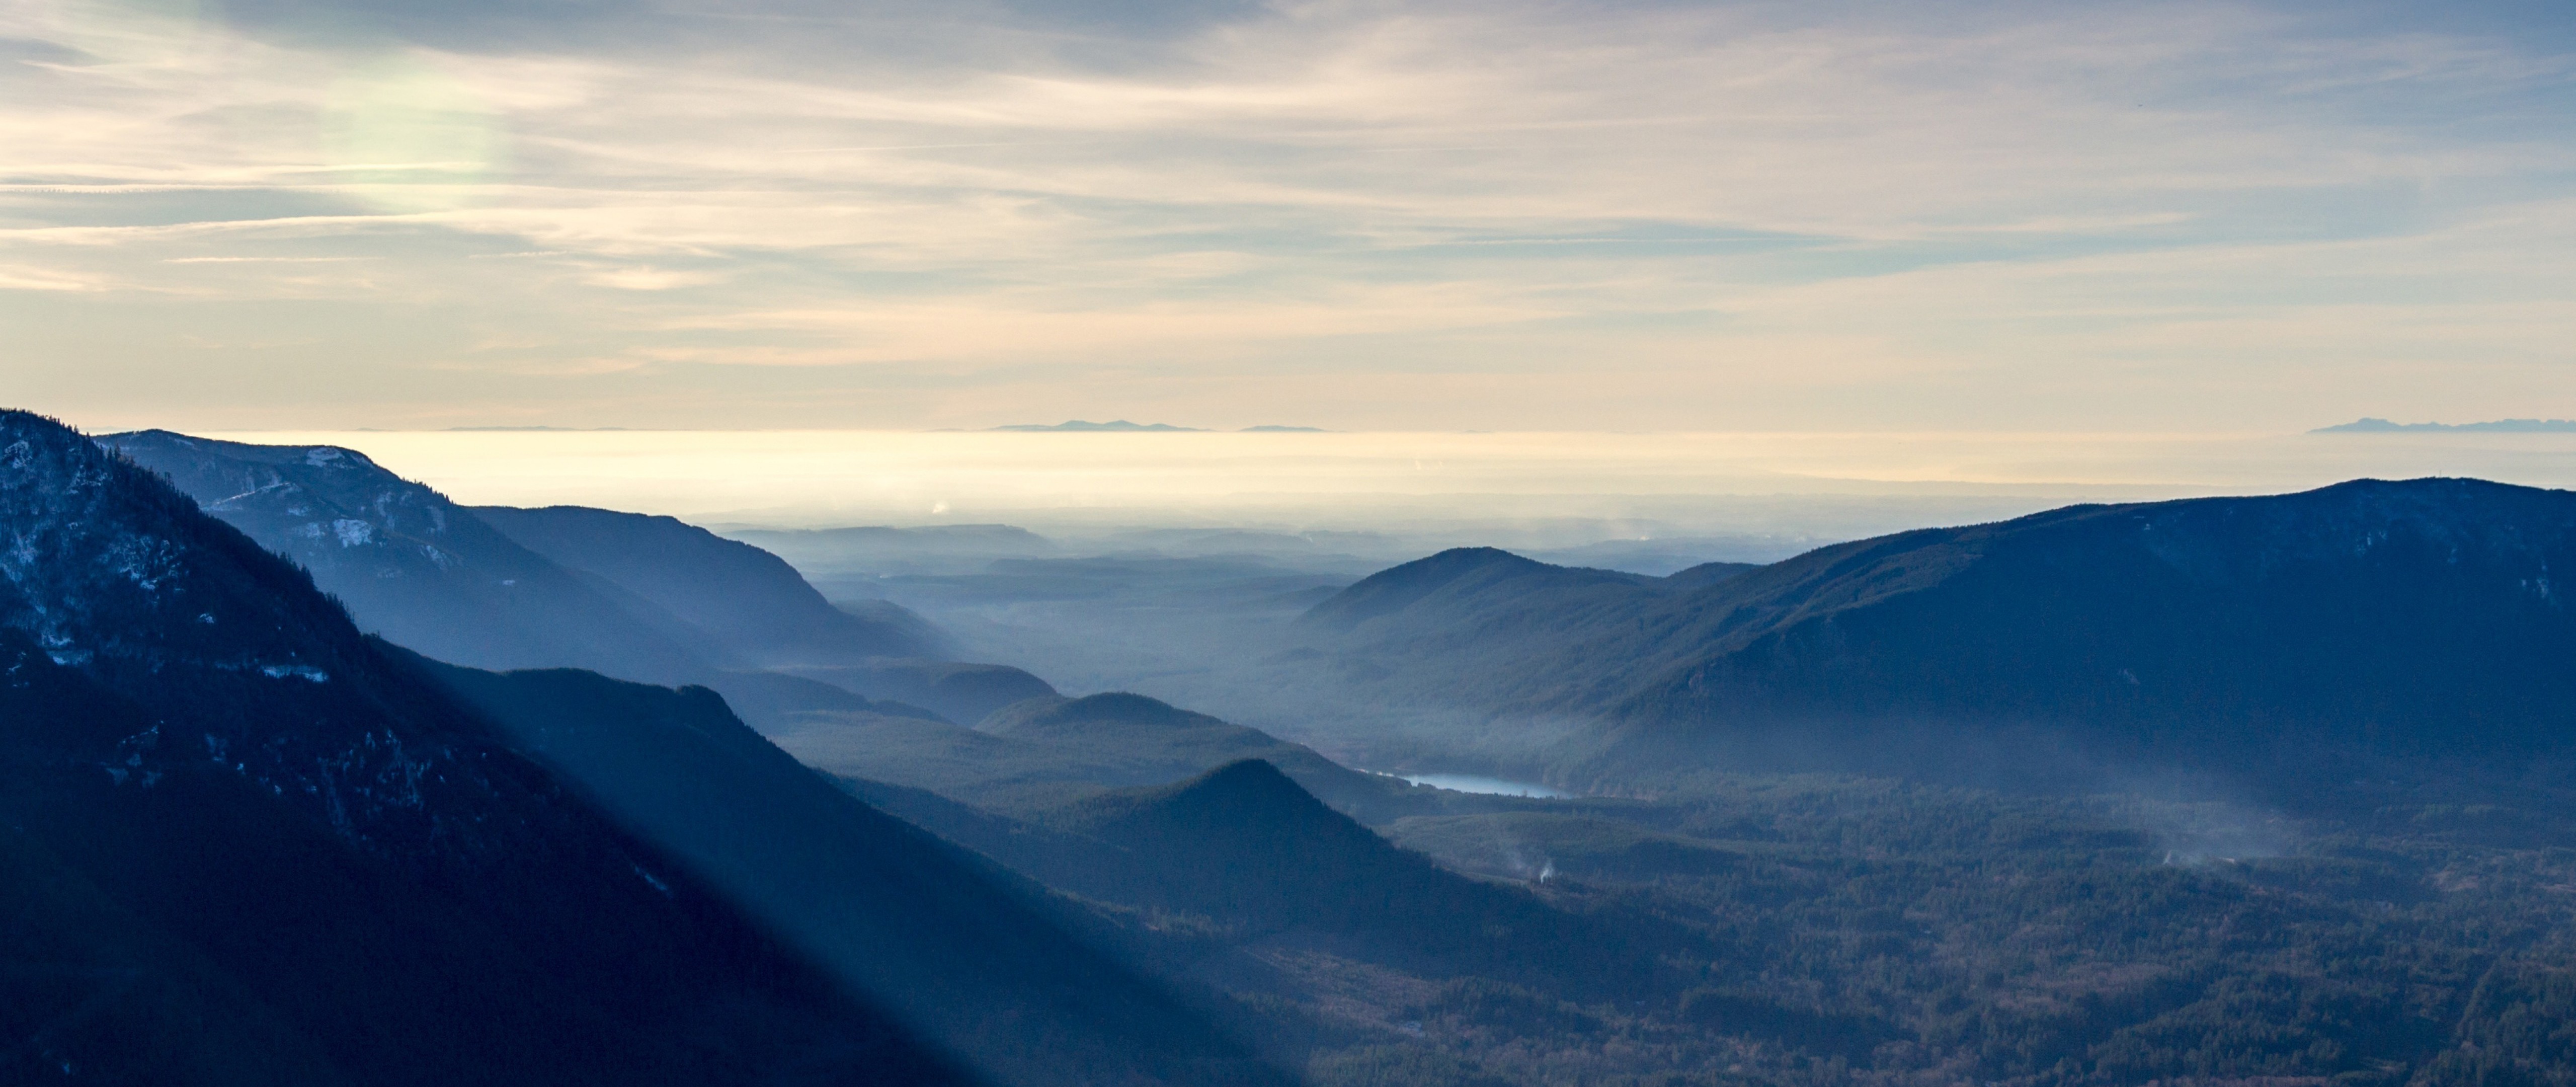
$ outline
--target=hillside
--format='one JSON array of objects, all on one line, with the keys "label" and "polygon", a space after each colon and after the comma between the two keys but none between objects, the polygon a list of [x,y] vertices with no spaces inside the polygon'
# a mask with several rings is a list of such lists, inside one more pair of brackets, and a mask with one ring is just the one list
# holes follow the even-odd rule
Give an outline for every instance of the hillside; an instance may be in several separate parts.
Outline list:
[{"label": "hillside", "polygon": [[317,583],[348,606],[367,630],[436,658],[481,667],[575,666],[631,679],[666,680],[701,674],[715,666],[705,646],[692,643],[678,617],[652,613],[641,601],[619,598],[512,540],[434,490],[398,477],[355,451],[331,447],[264,446],[202,439],[156,430],[106,436],[98,441],[163,476],[207,511],[310,571]]},{"label": "hillside", "polygon": [[874,621],[834,608],[783,559],[749,544],[723,538],[674,518],[570,506],[527,508],[473,507],[471,512],[514,542],[566,568],[594,576],[676,618],[744,664],[757,667],[848,664],[881,657],[911,658],[948,656],[951,648],[925,621]]},{"label": "hillside", "polygon": [[[1613,920],[1564,912],[1525,889],[1461,876],[1392,843],[1316,798],[1267,761],[1247,758],[1168,785],[1112,791],[1026,814],[1024,821],[1003,819],[877,783],[852,782],[854,792],[881,800],[1036,879],[1082,896],[1135,909],[1258,960],[1278,948],[1324,942],[1338,959],[1431,979],[1476,976],[1514,981],[1570,993],[1661,994],[1674,980],[1655,964],[1657,951],[1707,954],[1675,928],[1632,917]],[[1200,963],[1195,972],[1245,983],[1244,967]]]},{"label": "hillside", "polygon": [[676,1078],[702,1083],[959,1081],[964,1077],[885,1015],[853,1000],[655,846],[628,834],[544,768],[516,753],[487,720],[369,642],[308,577],[137,467],[47,419],[0,412],[0,527],[16,544],[0,556],[0,721],[0,814],[15,911],[1,928],[9,962],[52,981],[11,987],[5,1013],[26,1040],[6,1061],[132,1081],[441,1084],[490,1081],[619,1084]]},{"label": "hillside", "polygon": [[1051,882],[1094,897],[1173,912],[1203,915],[1254,934],[1298,929],[1354,937],[1375,957],[1459,973],[1556,964],[1540,948],[1557,948],[1575,956],[1616,957],[1618,948],[1522,891],[1475,881],[1441,869],[1422,856],[1401,849],[1310,795],[1269,762],[1244,759],[1173,785],[1111,793],[1046,813],[1043,824],[1112,847],[1077,864],[1047,864]]},{"label": "hillside", "polygon": [[1011,666],[911,659],[907,660],[875,660],[863,664],[788,668],[792,674],[825,682],[868,696],[932,710],[948,720],[971,727],[999,709],[1030,699],[1056,696],[1055,688],[1031,673]]},{"label": "hillside", "polygon": [[976,729],[879,713],[802,712],[775,736],[778,744],[801,761],[829,773],[921,789],[984,807],[1020,812],[1046,808],[1105,790],[1169,784],[1244,759],[1265,759],[1335,806],[1373,820],[1424,809],[1434,791],[1343,767],[1301,745],[1136,694],[1110,693],[1076,699],[1050,695],[1021,701],[989,714]]},{"label": "hillside", "polygon": [[1278,1081],[1179,999],[1088,944],[1042,887],[1027,883],[852,797],[745,726],[707,689],[640,686],[570,670],[493,673],[418,662],[484,712],[526,750],[560,770],[629,827],[666,848],[854,990],[872,994],[903,1023],[999,1082],[1132,1081],[1263,1084]]},{"label": "hillside", "polygon": [[1043,698],[1023,701],[987,717],[977,729],[987,734],[1067,749],[1148,751],[1191,766],[1194,772],[1248,759],[1261,759],[1320,795],[1347,802],[1378,798],[1397,787],[1385,779],[1352,771],[1303,746],[1207,715],[1183,710],[1145,696],[1119,692],[1075,698]]},{"label": "hillside", "polygon": [[2576,568],[2576,494],[2462,480],[2359,481],[2295,495],[2074,507],[1984,526],[1923,530],[1831,547],[1701,587],[1666,592],[1612,585],[1491,560],[1390,571],[1316,607],[1304,625],[1343,662],[1366,661],[1389,696],[1486,712],[1582,714],[1597,723],[1588,738],[1552,757],[1620,777],[1648,765],[1737,764],[1966,771],[2003,779],[2121,761],[2207,768],[2265,766],[2330,777],[2363,765],[2506,759],[2568,749],[2564,723],[2576,708],[2576,628],[2557,572]]},{"label": "hillside", "polygon": [[1372,575],[1315,605],[1300,620],[1301,625],[1347,631],[1369,621],[1404,612],[1443,613],[1485,601],[1527,601],[1538,596],[1554,601],[1591,596],[1626,599],[1655,580],[1641,575],[1548,565],[1493,548],[1456,548]]},{"label": "hillside", "polygon": [[[310,570],[317,585],[343,602],[364,629],[437,660],[490,669],[573,667],[643,682],[707,685],[721,691],[746,718],[765,729],[804,709],[917,713],[911,707],[887,706],[841,685],[757,670],[768,661],[850,664],[883,652],[910,654],[943,649],[938,633],[913,615],[861,617],[833,608],[780,559],[669,519],[568,507],[537,511],[467,509],[423,485],[402,479],[355,451],[331,447],[261,446],[145,431],[98,439],[168,479],[207,511]],[[534,547],[492,526],[497,518]]]},{"label": "hillside", "polygon": [[873,578],[880,574],[977,569],[994,559],[1054,556],[1059,550],[1057,543],[1021,528],[993,523],[901,528],[870,526],[817,529],[727,529],[723,534],[780,556],[814,581]]}]

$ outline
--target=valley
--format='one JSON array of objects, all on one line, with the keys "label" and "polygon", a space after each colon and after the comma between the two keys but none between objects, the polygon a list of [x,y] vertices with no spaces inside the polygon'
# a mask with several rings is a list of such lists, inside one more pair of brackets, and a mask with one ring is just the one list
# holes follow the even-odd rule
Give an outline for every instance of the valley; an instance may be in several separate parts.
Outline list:
[{"label": "valley", "polygon": [[2576,1087],[2576,2],[1509,0],[725,0],[0,0],[0,1087]]},{"label": "valley", "polygon": [[[96,856],[154,857],[155,818],[291,827],[299,856],[350,855],[378,899],[284,897],[306,910],[399,900],[434,927],[446,902],[557,894],[507,860],[515,851],[634,869],[619,895],[693,896],[686,923],[766,965],[725,984],[796,984],[803,1034],[704,1018],[688,1038],[842,1081],[1559,1085],[2263,1082],[2408,1085],[2546,1082],[2576,1071],[2576,1048],[2540,1024],[2576,1015],[2576,817],[2563,704],[2572,625],[2547,573],[2576,562],[2576,498],[2453,480],[2355,485],[2281,497],[2087,508],[1836,545],[1776,563],[1640,561],[1641,570],[1560,565],[1484,547],[1389,563],[1294,534],[1164,532],[1070,542],[1011,527],[784,533],[588,509],[461,506],[344,448],[246,446],[158,433],[87,440],[38,417],[9,415],[8,515],[36,558],[10,560],[16,734],[13,947],[57,946],[70,970],[146,969],[146,988],[71,980],[13,1005],[40,1058],[112,1063],[109,1038],[143,1030],[172,1040],[130,1066],[190,1081],[200,1068],[255,1068],[279,1082],[386,1082],[391,1061],[437,1062],[298,996],[419,935],[370,936],[282,972],[171,909],[171,895],[247,894],[246,876],[102,866]],[[520,839],[484,839],[445,759],[517,759],[502,793],[557,806]],[[286,602],[313,638],[228,647],[232,608]],[[245,856],[266,887],[299,887],[320,869]],[[576,1002],[623,975],[594,963],[562,982]],[[226,562],[256,572],[261,594],[213,587]],[[383,1008],[419,1001],[413,982],[378,977]],[[220,677],[171,702],[173,667]],[[548,938],[541,908],[502,944]],[[90,513],[93,492],[151,515]],[[285,924],[244,904],[224,924]],[[871,1036],[864,1059],[815,1046]],[[682,1059],[629,1039],[636,1060]]]}]

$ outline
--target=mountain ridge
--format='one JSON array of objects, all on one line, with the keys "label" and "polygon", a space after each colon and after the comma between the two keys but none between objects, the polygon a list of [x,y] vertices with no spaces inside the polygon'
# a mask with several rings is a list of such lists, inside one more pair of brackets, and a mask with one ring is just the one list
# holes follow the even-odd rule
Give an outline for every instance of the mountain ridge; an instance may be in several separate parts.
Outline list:
[{"label": "mountain ridge", "polygon": [[563,505],[537,508],[478,506],[467,510],[516,543],[564,567],[597,575],[706,634],[755,667],[846,664],[880,657],[915,658],[944,656],[954,649],[915,616],[913,620],[928,638],[891,623],[872,622],[832,606],[783,559],[748,543],[728,539],[671,517]]},{"label": "mountain ridge", "polygon": [[399,478],[356,451],[332,447],[257,446],[150,430],[104,436],[97,441],[165,477],[214,515],[305,567],[380,634],[437,658],[481,666],[567,665],[641,680],[691,675],[715,665],[664,632],[685,626],[674,616],[643,617],[503,534],[429,487]]},{"label": "mountain ridge", "polygon": [[[305,572],[209,515],[159,477],[50,419],[0,411],[0,528],[14,543],[0,555],[0,721],[0,812],[14,859],[51,884],[95,887],[135,928],[43,912],[13,935],[59,954],[115,960],[137,948],[181,946],[202,966],[128,957],[130,974],[73,975],[61,998],[126,1026],[104,1040],[190,1028],[117,1001],[119,975],[188,988],[203,969],[256,996],[327,1071],[357,1082],[428,1085],[480,1078],[604,1084],[675,1075],[701,1082],[745,1084],[797,1072],[857,1082],[962,1082],[955,1066],[800,962],[658,849],[626,833],[497,735],[488,721],[376,647]],[[165,1079],[178,1065],[131,1068],[132,1055],[114,1048],[63,1054],[69,1064],[130,1068],[141,1081]],[[293,1082],[309,1073],[270,1065]]]},{"label": "mountain ridge", "polygon": [[2315,434],[2362,433],[2428,433],[2451,432],[2476,433],[2576,433],[2576,420],[2562,419],[2506,419],[2460,424],[2430,423],[2396,423],[2383,418],[2365,417],[2354,422],[2317,428],[2307,433]]},{"label": "mountain ridge", "polygon": [[480,671],[419,660],[421,666],[490,715],[533,754],[560,768],[640,834],[663,844],[812,959],[877,999],[890,1013],[1001,1083],[1144,1078],[1165,1083],[1283,1084],[1178,997],[1085,942],[1077,918],[1046,890],[870,805],[795,760],[738,720],[718,694],[703,687],[672,689],[619,681],[576,670]]},{"label": "mountain ridge", "polygon": [[827,682],[761,671],[769,663],[844,665],[946,650],[943,636],[918,616],[896,610],[870,618],[833,606],[778,557],[668,518],[576,507],[523,510],[462,507],[425,485],[402,479],[356,451],[327,446],[260,446],[143,430],[96,439],[164,477],[214,515],[302,565],[370,630],[434,659],[492,669],[576,667],[632,681],[713,686],[762,727],[775,727],[788,712],[821,708],[916,713]]},{"label": "mountain ridge", "polygon": [[1056,424],[1018,424],[988,428],[997,432],[1152,432],[1158,433],[1203,432],[1202,428],[1184,427],[1164,423],[1140,424],[1121,419],[1103,423],[1096,423],[1080,420],[1071,420]]},{"label": "mountain ridge", "polygon": [[[2576,568],[2576,494],[2466,480],[2358,481],[2291,495],[2069,507],[1992,524],[1907,532],[1829,547],[1678,593],[1572,585],[1543,571],[1416,600],[1338,632],[1321,621],[1303,624],[1323,644],[1389,671],[1381,690],[1436,704],[1588,716],[1590,731],[1552,758],[1561,771],[1632,773],[1641,765],[1744,757],[1809,766],[1839,765],[1833,751],[1878,751],[1895,770],[1918,758],[1991,759],[2007,734],[2098,749],[2097,756],[2219,766],[2239,757],[2324,770],[2344,757],[2405,760],[2430,751],[2477,758],[2563,747],[2551,714],[2576,708],[2576,672],[2550,663],[2576,650],[2576,625],[2552,571]],[[1976,756],[1937,749],[1967,728],[1993,740]]]}]

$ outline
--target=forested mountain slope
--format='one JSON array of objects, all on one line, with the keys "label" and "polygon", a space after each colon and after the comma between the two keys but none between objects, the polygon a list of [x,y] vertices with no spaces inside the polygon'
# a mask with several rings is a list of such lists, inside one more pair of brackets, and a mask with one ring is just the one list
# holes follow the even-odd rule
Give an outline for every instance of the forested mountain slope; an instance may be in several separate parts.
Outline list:
[{"label": "forested mountain slope", "polygon": [[2355,760],[2479,759],[2564,751],[2576,737],[2576,624],[2562,579],[2576,564],[2576,494],[2465,480],[2359,481],[2293,495],[2075,507],[1989,525],[1924,530],[1830,547],[1701,588],[1666,592],[1515,569],[1494,559],[1392,608],[1372,608],[1368,581],[1317,607],[1307,626],[1322,645],[1381,670],[1390,695],[1498,713],[1556,712],[1588,716],[1596,767],[1717,757],[1827,766],[1875,753],[1911,763],[1968,731],[2042,736],[2093,756],[2214,765],[2249,759],[2337,774]]},{"label": "forested mountain slope", "polygon": [[264,446],[196,438],[163,431],[142,431],[99,439],[144,467],[162,474],[207,511],[307,569],[321,586],[342,600],[368,630],[438,659],[481,667],[569,666],[635,679],[673,679],[715,668],[708,646],[691,644],[675,615],[638,615],[640,601],[620,600],[507,537],[428,487],[399,478],[355,451],[331,447]]},{"label": "forested mountain slope", "polygon": [[470,511],[513,541],[569,569],[596,576],[680,619],[743,662],[759,667],[845,665],[880,657],[946,657],[951,650],[936,630],[916,617],[909,623],[872,621],[834,608],[784,560],[749,544],[723,538],[674,518],[570,506],[528,509],[485,506]]},{"label": "forested mountain slope", "polygon": [[[1111,791],[1011,819],[884,783],[852,781],[846,787],[1054,887],[1130,910],[1180,939],[1153,950],[1166,966],[1260,1000],[1287,999],[1328,1009],[1357,1000],[1386,1013],[1447,985],[1519,987],[1520,999],[1551,1007],[1559,998],[1652,1003],[1673,1000],[1698,972],[1680,965],[1725,956],[1721,940],[1617,905],[1570,910],[1538,893],[1536,883],[1501,883],[1463,876],[1393,843],[1324,804],[1266,761],[1244,759],[1170,785]],[[1270,1025],[1271,1038],[1298,1033],[1294,1015]],[[1356,1007],[1324,1011],[1329,1020],[1351,1017]]]},{"label": "forested mountain slope", "polygon": [[1552,566],[1493,548],[1456,548],[1372,575],[1312,607],[1299,621],[1305,625],[1346,631],[1377,619],[1404,613],[1447,612],[1482,601],[1581,598],[1626,599],[1656,579],[1621,572]]},{"label": "forested mountain slope", "polygon": [[48,419],[0,412],[0,603],[0,822],[15,910],[0,928],[14,974],[50,981],[9,986],[10,1079],[67,1073],[126,1082],[364,1083],[957,1082],[965,1076],[881,1013],[854,1001],[653,845],[632,836],[544,768],[516,753],[488,720],[364,637],[306,574],[210,516],[154,476]]},{"label": "forested mountain slope", "polygon": [[814,712],[795,714],[776,737],[778,744],[807,764],[834,774],[928,790],[956,800],[1013,813],[1041,809],[1107,790],[1169,784],[1244,759],[1264,759],[1334,806],[1372,820],[1420,811],[1429,791],[1397,779],[1350,770],[1305,747],[1253,729],[1128,693],[1108,693],[1075,699],[1053,694],[1024,700],[990,714],[973,730],[935,721],[873,713]]},{"label": "forested mountain slope", "polygon": [[[941,636],[916,616],[863,619],[832,608],[782,560],[668,519],[573,508],[530,511],[471,510],[380,467],[356,451],[331,447],[261,446],[145,431],[98,439],[166,477],[205,509],[310,570],[318,584],[346,604],[363,628],[438,660],[493,669],[573,667],[645,683],[701,683],[722,691],[744,717],[767,729],[798,709],[870,710],[872,699],[846,686],[758,670],[772,661],[849,665],[879,652],[918,653],[942,649]],[[542,554],[486,523],[496,515],[549,553]]]},{"label": "forested mountain slope", "polygon": [[492,717],[517,744],[557,768],[638,833],[661,844],[809,957],[914,1029],[998,1081],[1013,1083],[1285,1084],[1193,1008],[1080,937],[1078,920],[1045,890],[856,799],[743,725],[712,691],[634,685],[571,669],[493,673],[420,661],[420,665]]}]

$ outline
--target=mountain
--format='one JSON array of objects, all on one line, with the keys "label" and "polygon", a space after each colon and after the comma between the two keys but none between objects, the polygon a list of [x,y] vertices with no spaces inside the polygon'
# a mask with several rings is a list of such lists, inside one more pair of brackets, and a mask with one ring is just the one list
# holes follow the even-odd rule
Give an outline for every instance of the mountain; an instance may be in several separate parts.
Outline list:
[{"label": "mountain", "polygon": [[[938,652],[945,642],[926,622],[898,609],[868,618],[831,607],[781,559],[669,519],[571,507],[527,511],[459,506],[426,486],[402,479],[355,451],[333,447],[261,446],[144,430],[98,440],[168,479],[208,511],[303,566],[369,630],[434,659],[492,669],[574,667],[646,683],[701,683],[721,691],[748,720],[772,728],[788,712],[812,709],[918,711],[887,706],[824,682],[754,670],[769,661],[849,663],[884,653]],[[535,548],[493,526],[504,521]]]},{"label": "mountain", "polygon": [[1642,996],[1660,975],[1649,947],[1665,935],[1651,926],[1614,928],[1559,910],[1519,887],[1485,882],[1444,870],[1423,855],[1400,848],[1323,803],[1267,761],[1242,759],[1171,785],[1110,792],[1041,813],[1031,820],[1043,830],[972,843],[1037,878],[1081,895],[1166,915],[1202,918],[1236,945],[1295,938],[1335,940],[1342,954],[1434,978],[1470,974],[1580,988],[1615,979],[1623,992]]},{"label": "mountain", "polygon": [[671,633],[685,626],[676,616],[638,614],[651,609],[640,601],[613,599],[608,592],[515,542],[426,486],[401,479],[355,451],[331,447],[266,446],[210,440],[155,430],[106,436],[99,441],[163,476],[208,511],[307,569],[373,632],[438,659],[485,667],[571,666],[637,679],[672,679],[700,675],[714,666],[697,647]]},{"label": "mountain", "polygon": [[1763,564],[1719,561],[1702,563],[1676,571],[1662,578],[1659,585],[1671,589],[1696,589],[1711,586],[1760,569]]},{"label": "mountain", "polygon": [[1242,759],[1266,759],[1331,803],[1373,819],[1412,809],[1407,798],[1432,792],[1394,779],[1352,771],[1303,746],[1137,694],[1113,693],[1074,698],[1048,694],[993,711],[974,729],[877,713],[805,713],[775,740],[805,764],[834,774],[918,788],[983,806],[1015,811],[1037,810],[1110,789],[1169,784]]},{"label": "mountain", "polygon": [[1525,601],[1538,596],[1603,595],[1625,598],[1652,580],[1643,576],[1611,571],[1553,566],[1492,548],[1457,548],[1374,574],[1314,606],[1298,620],[1303,625],[1349,631],[1368,620],[1412,609],[1441,610],[1459,602],[1507,600]]},{"label": "mountain", "polygon": [[595,577],[653,606],[648,613],[673,615],[729,652],[734,659],[755,666],[847,664],[879,657],[911,658],[944,656],[953,649],[921,620],[872,621],[833,607],[784,560],[752,545],[724,538],[674,518],[570,506],[538,508],[472,507],[472,514],[518,544],[566,568]]},{"label": "mountain", "polygon": [[1057,696],[1057,691],[1042,679],[1021,669],[1003,665],[917,660],[876,660],[865,664],[788,669],[794,674],[826,682],[870,697],[931,710],[948,720],[971,726],[1002,708],[1031,699]]},{"label": "mountain", "polygon": [[1667,875],[1709,875],[1731,872],[1742,866],[1741,855],[1685,836],[1662,833],[1629,821],[1582,814],[1522,811],[1480,814],[1415,816],[1394,821],[1382,831],[1401,846],[1431,855],[1463,871],[1524,880],[1547,876],[1602,880],[1648,880]]},{"label": "mountain", "polygon": [[2334,779],[2366,766],[2402,770],[2463,761],[2496,767],[2571,747],[2565,723],[2576,710],[2576,626],[2561,579],[2576,566],[2576,494],[2450,478],[2400,482],[2358,481],[2294,495],[2072,507],[1994,524],[1910,532],[1826,548],[1703,587],[1657,592],[1482,555],[1453,553],[1374,576],[1312,610],[1305,627],[1340,653],[1383,669],[1383,693],[1488,712],[1577,714],[1596,723],[1572,758],[1611,774],[1713,763],[1920,770],[1939,766],[2011,777],[2042,761],[2188,766],[2267,778]]},{"label": "mountain", "polygon": [[1193,912],[1267,928],[1310,926],[1329,931],[1358,931],[1419,915],[1455,932],[1476,913],[1496,910],[1534,914],[1543,908],[1521,896],[1444,872],[1419,855],[1406,853],[1319,801],[1266,760],[1240,760],[1172,785],[1114,792],[1047,813],[1046,825],[1109,844],[1127,861],[1113,868],[1061,873],[1053,882],[1076,890],[1169,910]]},{"label": "mountain", "polygon": [[215,519],[157,477],[55,422],[8,411],[0,422],[0,650],[0,883],[12,908],[0,925],[11,979],[0,1012],[17,1042],[0,1060],[8,1077],[168,1083],[930,1083],[968,1080],[946,1057],[809,965],[657,846],[635,837],[401,657],[365,637],[307,574]]},{"label": "mountain", "polygon": [[1201,428],[1182,427],[1163,423],[1139,424],[1124,420],[1096,423],[1078,420],[1072,420],[1057,424],[1020,424],[989,428],[994,431],[1013,432],[1200,432]]},{"label": "mountain", "polygon": [[1750,541],[1685,537],[1663,539],[1612,539],[1574,547],[1531,549],[1519,552],[1522,556],[1558,566],[1587,567],[1661,577],[1686,569],[1709,567],[1748,567],[1759,564],[1731,562],[1710,562],[1710,553],[1744,553]]},{"label": "mountain", "polygon": [[2576,433],[2576,420],[2556,419],[2509,419],[2461,424],[2425,423],[2397,423],[2381,418],[2364,418],[2354,422],[2314,429],[2311,434],[2358,433],[2431,433],[2446,432],[2499,433]]},{"label": "mountain", "polygon": [[642,836],[661,844],[809,957],[859,991],[874,994],[896,1018],[999,1082],[1275,1083],[1285,1079],[1261,1067],[1184,1002],[1084,942],[1077,925],[1047,892],[855,799],[742,724],[712,691],[641,686],[569,669],[494,673],[420,662],[499,724],[519,745],[559,770]]},{"label": "mountain", "polygon": [[1123,691],[1076,698],[1030,699],[992,714],[977,727],[984,734],[1069,750],[1145,752],[1189,766],[1193,772],[1245,760],[1258,760],[1296,780],[1301,787],[1336,804],[1363,809],[1382,805],[1416,791],[1392,779],[1347,769],[1306,747],[1208,715],[1178,709],[1156,699]]}]

